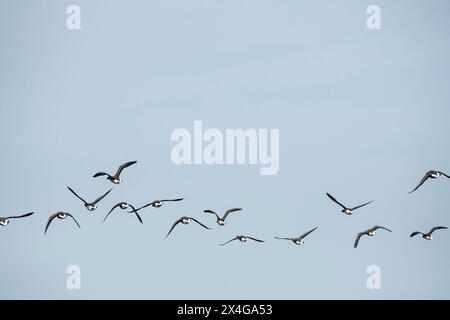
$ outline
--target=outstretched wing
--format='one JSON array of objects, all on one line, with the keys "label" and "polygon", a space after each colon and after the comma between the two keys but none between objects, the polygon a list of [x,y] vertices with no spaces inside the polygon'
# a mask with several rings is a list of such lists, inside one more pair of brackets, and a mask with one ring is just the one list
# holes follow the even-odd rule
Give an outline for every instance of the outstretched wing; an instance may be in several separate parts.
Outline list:
[{"label": "outstretched wing", "polygon": [[450,179],[450,176],[443,172],[439,171],[440,174],[445,176],[446,177]]},{"label": "outstretched wing", "polygon": [[106,193],[98,198],[94,201],[94,204],[97,204],[109,194],[113,189],[112,187],[110,190],[106,192]]},{"label": "outstretched wing", "polygon": [[371,201],[370,201],[361,205],[357,206],[353,208],[350,209],[353,211],[357,209],[361,208],[375,201],[373,200]]},{"label": "outstretched wing", "polygon": [[413,190],[409,192],[410,194],[414,192],[421,186],[422,186],[427,179],[430,178],[431,174],[431,172],[427,172],[424,177],[423,177],[419,183]]},{"label": "outstretched wing", "polygon": [[203,212],[206,213],[213,214],[218,218],[216,219],[220,219],[220,218],[217,213],[211,210],[204,210]]},{"label": "outstretched wing", "polygon": [[78,222],[70,213],[66,213],[67,216],[71,217],[73,221],[77,224],[77,225],[81,230],[81,227]]},{"label": "outstretched wing", "polygon": [[34,212],[32,212],[18,216],[12,216],[4,218],[6,220],[11,219],[15,219],[24,218],[30,216],[34,214]]},{"label": "outstretched wing", "polygon": [[121,203],[119,203],[115,205],[108,213],[103,220],[102,222],[103,224],[108,217],[116,208],[120,206]]},{"label": "outstretched wing", "polygon": [[85,204],[87,204],[87,202],[76,193],[73,189],[68,186],[67,187],[71,193],[72,193]]},{"label": "outstretched wing", "polygon": [[190,219],[200,225],[206,229],[210,230],[211,228],[208,227],[197,220],[193,218],[190,218]]},{"label": "outstretched wing", "polygon": [[224,246],[230,243],[231,242],[232,242],[239,239],[239,237],[236,237],[222,244],[220,244],[220,246]]},{"label": "outstretched wing", "polygon": [[287,238],[275,237],[275,239],[282,240],[288,240],[292,241],[295,239],[291,238]]},{"label": "outstretched wing", "polygon": [[367,233],[365,232],[361,232],[357,234],[354,244],[354,248],[358,248],[357,247],[361,237]]},{"label": "outstretched wing", "polygon": [[434,227],[430,230],[430,234],[431,234],[435,231],[438,230],[447,229],[447,227],[441,226],[436,226],[438,227]]},{"label": "outstretched wing", "polygon": [[92,177],[95,178],[102,176],[106,176],[110,177],[111,176],[107,173],[103,172],[99,172],[97,173]]},{"label": "outstretched wing", "polygon": [[375,226],[371,229],[374,231],[379,229],[383,229],[389,232],[393,232],[389,229],[378,225],[376,226]]},{"label": "outstretched wing", "polygon": [[329,198],[334,202],[340,206],[344,209],[347,209],[344,205],[337,201],[331,194],[327,193],[326,193]]},{"label": "outstretched wing", "polygon": [[416,231],[414,232],[409,236],[412,237],[413,237],[419,234],[423,235],[423,233],[421,232]]},{"label": "outstretched wing", "polygon": [[315,228],[305,233],[298,238],[302,239],[306,237],[311,233],[315,231],[318,227],[315,227]]},{"label": "outstretched wing", "polygon": [[257,242],[260,242],[261,243],[265,241],[261,240],[251,237],[247,237],[247,238]]},{"label": "outstretched wing", "polygon": [[117,171],[115,175],[117,176],[115,177],[119,177],[123,170],[128,167],[138,162],[136,161],[131,161],[126,163],[125,163],[120,166]]},{"label": "outstretched wing", "polygon": [[133,210],[130,212],[135,213],[136,216],[141,223],[142,225],[143,223],[142,219],[135,208],[130,204],[129,205]]},{"label": "outstretched wing", "polygon": [[132,211],[128,211],[128,213],[137,212],[148,207],[153,205],[155,202],[156,201],[152,202],[136,209]]},{"label": "outstretched wing", "polygon": [[179,198],[177,199],[169,199],[161,200],[161,202],[175,202],[184,200],[184,198]]},{"label": "outstretched wing", "polygon": [[57,213],[52,215],[51,215],[48,220],[45,228],[44,234],[46,234],[47,231],[49,227],[53,220],[57,217],[59,213]]},{"label": "outstretched wing", "polygon": [[168,233],[165,238],[167,239],[167,238],[173,230],[183,219],[184,218],[181,218],[177,220],[171,227]]},{"label": "outstretched wing", "polygon": [[231,208],[233,209],[228,209],[225,213],[223,217],[223,220],[225,220],[229,214],[233,212],[240,211],[243,209],[241,208]]}]

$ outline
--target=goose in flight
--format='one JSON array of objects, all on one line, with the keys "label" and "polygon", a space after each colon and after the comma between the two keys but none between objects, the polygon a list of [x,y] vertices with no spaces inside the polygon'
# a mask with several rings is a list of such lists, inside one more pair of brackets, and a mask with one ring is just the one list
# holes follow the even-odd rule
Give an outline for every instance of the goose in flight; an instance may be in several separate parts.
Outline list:
[{"label": "goose in flight", "polygon": [[204,213],[214,214],[215,215],[217,220],[216,221],[220,226],[224,226],[226,223],[226,219],[229,214],[233,212],[241,211],[243,209],[239,208],[231,208],[233,209],[228,209],[223,216],[224,217],[221,217],[215,212],[211,210],[204,210]]},{"label": "goose in flight", "polygon": [[17,219],[24,218],[30,216],[34,214],[34,212],[31,212],[29,213],[17,216],[1,217],[0,218],[0,226],[6,226],[11,222],[9,221],[13,219]]},{"label": "goose in flight", "polygon": [[447,227],[441,226],[436,226],[438,227],[433,227],[428,233],[424,233],[416,231],[411,234],[410,237],[413,237],[419,234],[421,234],[423,239],[429,240],[433,240],[433,236],[432,235],[434,231],[438,230],[442,230],[447,229]]},{"label": "goose in flight", "polygon": [[243,243],[248,242],[250,240],[251,240],[262,243],[263,242],[265,241],[261,240],[252,237],[240,235],[222,244],[220,244],[220,246],[224,246],[234,241],[238,240]]},{"label": "goose in flight", "polygon": [[184,216],[184,217],[179,218],[171,227],[168,233],[165,238],[167,238],[177,225],[180,224],[187,225],[193,221],[195,222],[204,228],[209,230],[212,229],[208,227],[203,224],[197,220],[191,217]]},{"label": "goose in flight", "polygon": [[442,176],[444,176],[450,179],[450,176],[440,171],[430,170],[425,175],[420,181],[418,185],[411,191],[409,192],[410,194],[414,192],[419,188],[429,179],[436,179]]},{"label": "goose in flight", "polygon": [[[181,198],[177,199],[170,199],[160,200],[156,200],[143,206],[136,209],[135,211],[138,212],[143,209],[148,207],[151,206],[155,208],[160,208],[163,204],[165,202],[176,202],[184,200],[184,198]],[[132,211],[127,212],[130,213],[134,211]]]},{"label": "goose in flight", "polygon": [[375,235],[377,230],[379,229],[383,229],[387,231],[392,232],[391,230],[381,226],[379,226],[378,225],[357,234],[354,244],[354,248],[357,248],[359,241],[362,236],[366,235],[371,237]]},{"label": "goose in flight", "polygon": [[114,188],[112,188],[103,195],[98,198],[93,202],[89,203],[79,196],[73,189],[68,186],[66,187],[79,199],[83,202],[86,209],[92,212],[93,211],[97,209],[97,204],[109,194],[113,189]]},{"label": "goose in flight", "polygon": [[309,231],[308,231],[300,236],[296,238],[285,238],[275,237],[275,239],[282,240],[289,240],[293,242],[294,244],[299,245],[303,245],[304,243],[303,239],[307,237],[310,234],[315,231],[318,227],[317,227],[313,229]]},{"label": "goose in flight", "polygon": [[136,161],[131,161],[126,163],[125,163],[120,166],[117,171],[114,175],[111,175],[105,172],[100,172],[96,173],[93,177],[96,178],[102,176],[107,176],[107,179],[113,183],[115,184],[119,184],[123,181],[122,180],[120,177],[121,174],[124,169],[138,162]]},{"label": "goose in flight", "polygon": [[69,213],[63,212],[58,212],[50,216],[47,222],[45,229],[44,234],[46,234],[48,229],[50,225],[54,220],[56,218],[63,220],[69,217],[74,221],[79,228],[81,228],[79,224],[75,218]]},{"label": "goose in flight", "polygon": [[120,202],[113,206],[112,208],[105,217],[103,221],[101,222],[105,222],[108,217],[116,208],[121,208],[119,209],[125,210],[129,208],[130,208],[133,210],[129,212],[132,213],[134,213],[142,225],[143,222],[140,216],[137,212],[135,208],[131,204],[124,202]]},{"label": "goose in flight", "polygon": [[373,202],[374,200],[352,208],[349,208],[345,206],[335,199],[331,194],[327,193],[326,193],[329,198],[334,202],[343,208],[341,212],[342,212],[348,215],[352,215],[354,212],[354,211],[367,205]]}]

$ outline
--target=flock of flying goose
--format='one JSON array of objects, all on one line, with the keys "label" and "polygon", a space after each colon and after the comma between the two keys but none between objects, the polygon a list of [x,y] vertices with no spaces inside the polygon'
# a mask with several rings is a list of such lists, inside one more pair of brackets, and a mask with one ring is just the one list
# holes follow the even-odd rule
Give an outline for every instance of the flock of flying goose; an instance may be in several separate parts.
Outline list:
[{"label": "flock of flying goose", "polygon": [[[115,209],[119,208],[122,210],[132,209],[126,213],[134,214],[141,224],[143,221],[138,212],[148,207],[159,208],[166,202],[176,202],[184,200],[184,198],[157,200],[137,208],[126,202],[120,202],[113,206],[102,221],[104,222]],[[105,176],[112,183],[116,185],[122,183],[121,175],[123,170],[137,163],[137,161],[131,161],[121,165],[117,170],[115,174],[111,175],[105,172],[98,172],[93,177],[95,178]],[[92,212],[96,210],[98,203],[104,199],[112,190],[112,188],[92,202],[88,202],[81,197],[72,188],[67,187],[70,192],[76,197],[83,202],[86,209]],[[174,222],[165,238],[167,238],[179,224],[186,225],[193,222],[206,229],[211,229],[193,217],[183,216]],[[77,220],[70,213],[64,212],[57,212],[49,217],[45,227],[46,234],[50,226],[56,218],[62,220],[68,218],[72,219],[77,226],[81,228]],[[431,170],[427,172],[414,189],[410,193],[414,192],[418,189],[429,179],[435,179],[444,176],[450,179],[450,176],[440,171]],[[331,194],[327,193],[327,195],[331,200],[342,208],[342,213],[348,215],[352,215],[354,211],[372,203],[372,201],[353,207],[348,207],[344,205],[335,198]],[[379,229],[391,232],[391,230],[382,226],[377,225],[373,227],[357,234],[354,243],[356,249],[362,236],[374,236]],[[204,210],[204,213],[211,214],[215,216],[218,225],[223,226],[226,224],[226,220],[230,213],[241,211],[241,208],[233,208],[226,211],[222,217],[212,210]],[[292,242],[297,245],[304,245],[304,239],[319,227],[314,228],[297,237],[292,238],[288,237],[274,237],[278,240],[287,240]],[[447,227],[441,226],[435,226],[427,233],[416,231],[411,233],[410,237],[421,235],[425,240],[433,240],[433,233],[437,230],[447,229]],[[35,214],[32,212],[26,214],[6,217],[0,217],[0,226],[7,226],[11,220],[25,218]],[[239,235],[220,245],[223,246],[235,241],[246,242],[250,240],[257,242],[263,242],[265,241],[249,236]]]}]

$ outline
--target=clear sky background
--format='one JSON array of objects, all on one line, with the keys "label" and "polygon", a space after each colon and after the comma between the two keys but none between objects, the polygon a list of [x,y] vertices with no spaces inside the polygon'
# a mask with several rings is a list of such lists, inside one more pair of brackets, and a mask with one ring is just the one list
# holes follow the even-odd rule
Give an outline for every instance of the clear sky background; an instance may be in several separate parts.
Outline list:
[{"label": "clear sky background", "polygon": [[[450,80],[449,1],[270,1],[206,0],[176,1],[25,1],[1,0],[0,5],[0,80],[1,216],[36,211],[36,215],[0,228],[0,298],[39,298],[260,299],[334,299],[450,298],[450,231],[439,231],[434,242],[408,236],[414,230],[426,231],[436,225],[450,226],[450,180],[444,178],[429,182],[412,195],[407,195],[429,168],[450,172]],[[280,129],[280,173],[275,176],[259,176],[259,166],[175,166],[171,161],[171,133],[178,128],[192,129],[194,120],[201,120],[206,128],[231,129],[246,128]],[[116,187],[92,215],[66,188],[67,184],[91,201],[112,186],[102,178],[91,178],[99,170],[113,171],[121,162],[138,159],[138,164],[124,172],[124,183]],[[114,204],[123,200],[139,206],[158,198],[186,197],[185,201],[142,212],[143,226],[133,216],[115,212],[104,225],[100,222]],[[347,217],[325,196],[328,191],[350,206],[374,199],[375,203]],[[56,221],[45,237],[43,233],[47,217],[60,209],[70,212],[81,222],[81,231],[70,221]],[[382,30],[370,32],[366,27],[366,9],[371,3],[381,6]],[[191,215],[214,229],[209,231],[195,225],[179,226],[166,241],[164,237],[173,222],[182,215]],[[82,13],[81,30],[71,31],[66,28],[66,7],[78,3]],[[378,223],[394,230],[361,240],[359,249],[352,248],[355,234]],[[225,227],[218,227],[213,216],[202,213],[205,208],[222,212],[231,207],[245,208],[232,216]],[[66,289],[66,267],[75,264],[81,267],[81,291]],[[294,236],[319,225],[302,247],[272,239],[276,236]],[[367,266],[380,266],[382,290],[367,290]],[[224,247],[217,246],[240,233],[264,239],[267,243],[234,243]]]}]

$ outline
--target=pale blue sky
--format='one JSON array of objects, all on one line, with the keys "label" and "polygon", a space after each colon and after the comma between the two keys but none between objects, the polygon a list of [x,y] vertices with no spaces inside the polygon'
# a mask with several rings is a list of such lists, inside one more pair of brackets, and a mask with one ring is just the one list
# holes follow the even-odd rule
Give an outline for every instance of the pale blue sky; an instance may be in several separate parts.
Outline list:
[{"label": "pale blue sky", "polygon": [[[401,298],[450,298],[450,232],[441,231],[434,242],[408,236],[414,230],[425,231],[435,225],[450,225],[449,179],[433,180],[411,196],[409,192],[428,169],[450,170],[450,131],[449,52],[449,1],[376,1],[382,11],[382,31],[369,31],[366,27],[366,9],[373,1],[259,1],[216,0],[168,1],[24,1],[1,0],[0,5],[0,80],[1,216],[36,211],[36,215],[0,229],[0,298],[41,298],[260,299],[356,298],[360,299]],[[258,166],[176,166],[170,161],[171,133],[178,128],[192,129],[195,120],[201,120],[206,128],[280,128],[280,173],[275,176],[260,176]],[[112,171],[119,163],[137,159],[139,163],[125,172],[123,181],[92,215],[66,188],[68,184],[88,199],[93,199],[111,187],[104,179],[91,179],[98,170]],[[138,205],[165,197],[186,197],[186,201],[143,212],[144,226],[130,216],[115,214],[104,224],[100,223],[111,206],[122,200]],[[175,230],[168,240],[163,239],[174,220],[183,215],[192,215],[213,228],[210,232],[193,225]],[[83,228],[78,231],[70,221],[57,221],[45,237],[43,231],[48,216],[61,209],[74,213]],[[326,191],[352,206],[375,198],[374,203],[348,218],[325,196]],[[378,223],[394,230],[360,242],[360,249],[352,249],[355,234]],[[245,209],[231,217],[226,227],[218,227],[213,217],[201,213],[205,208],[221,211],[237,206]],[[75,3],[82,8],[82,26],[80,31],[66,30],[66,7]],[[366,288],[366,267],[376,263],[382,271],[382,291],[371,291]],[[66,288],[66,266],[79,265],[82,271],[82,291],[71,291]],[[276,236],[293,236],[319,225],[302,248],[272,239]],[[263,244],[217,246],[240,233],[268,240]]]}]

